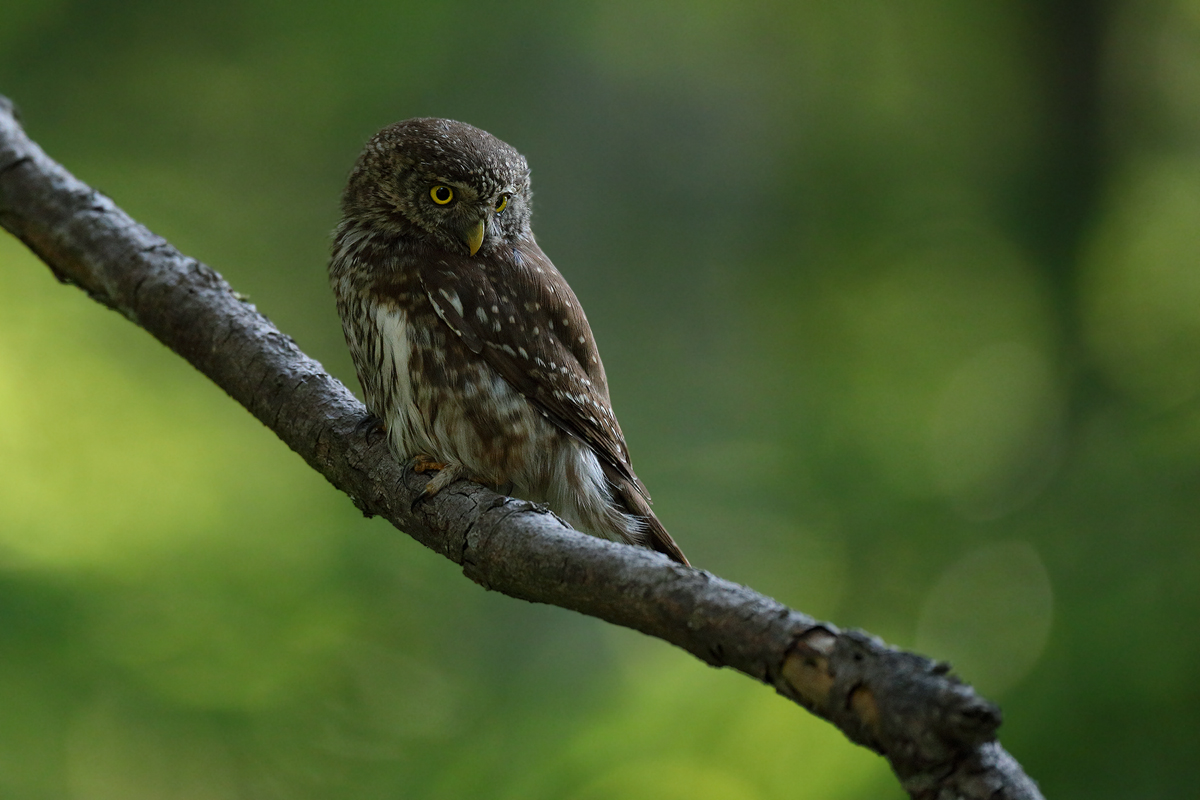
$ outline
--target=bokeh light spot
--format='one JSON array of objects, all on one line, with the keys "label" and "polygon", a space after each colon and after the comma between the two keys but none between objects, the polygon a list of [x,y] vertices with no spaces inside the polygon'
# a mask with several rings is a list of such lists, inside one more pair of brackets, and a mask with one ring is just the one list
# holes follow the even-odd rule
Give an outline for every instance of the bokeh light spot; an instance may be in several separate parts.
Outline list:
[{"label": "bokeh light spot", "polygon": [[995,697],[1021,680],[1034,668],[1048,641],[1052,620],[1053,598],[1050,578],[1038,552],[1028,543],[1012,541],[989,545],[970,552],[944,572],[927,595],[918,623],[916,649],[927,655],[953,663],[956,672],[987,695]]},{"label": "bokeh light spot", "polygon": [[1083,300],[1088,336],[1094,352],[1105,373],[1122,391],[1156,409],[1170,408],[1200,396],[1200,161],[1179,158],[1137,162],[1114,190],[1106,216],[1092,240],[1085,266],[1086,278]]},{"label": "bokeh light spot", "polygon": [[1017,341],[988,346],[970,358],[950,377],[933,407],[929,430],[929,452],[934,476],[940,489],[971,517],[993,517],[1026,501],[1045,485],[1056,463],[1060,436],[1061,404],[1045,359],[1030,347]]}]

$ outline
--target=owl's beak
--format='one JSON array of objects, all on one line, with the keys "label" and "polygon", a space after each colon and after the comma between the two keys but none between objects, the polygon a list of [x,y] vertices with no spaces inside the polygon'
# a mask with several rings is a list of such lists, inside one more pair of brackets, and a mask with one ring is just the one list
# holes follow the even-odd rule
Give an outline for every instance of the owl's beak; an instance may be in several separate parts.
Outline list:
[{"label": "owl's beak", "polygon": [[486,231],[487,218],[483,217],[474,225],[465,231],[465,239],[470,251],[470,255],[475,255],[482,245]]}]

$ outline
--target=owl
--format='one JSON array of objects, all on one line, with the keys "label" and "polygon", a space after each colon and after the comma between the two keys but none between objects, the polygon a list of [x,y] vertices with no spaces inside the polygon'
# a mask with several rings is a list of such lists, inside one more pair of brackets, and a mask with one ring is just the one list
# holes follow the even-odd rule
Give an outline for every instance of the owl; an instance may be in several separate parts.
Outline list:
[{"label": "owl", "polygon": [[421,472],[435,473],[424,491],[429,496],[464,477],[548,507],[576,528],[600,537],[646,546],[686,565],[687,559],[651,510],[649,495],[632,468],[624,437],[611,407],[605,373],[587,318],[573,291],[536,242],[532,231],[530,173],[525,159],[511,146],[474,126],[446,119],[423,118],[394,123],[369,140],[351,173],[342,201],[343,217],[335,231],[329,273],[345,335],[369,411],[382,423],[394,456]]}]

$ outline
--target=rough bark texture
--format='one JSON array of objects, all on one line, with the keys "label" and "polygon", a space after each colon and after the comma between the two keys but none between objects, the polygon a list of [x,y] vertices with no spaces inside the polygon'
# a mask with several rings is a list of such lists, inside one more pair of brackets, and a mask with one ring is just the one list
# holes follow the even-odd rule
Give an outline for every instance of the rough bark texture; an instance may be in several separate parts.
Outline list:
[{"label": "rough bark texture", "polygon": [[946,665],[888,647],[875,637],[821,623],[749,589],[643,549],[616,544],[576,533],[548,512],[466,482],[457,482],[434,498],[414,503],[428,478],[404,471],[389,455],[385,443],[362,425],[365,407],[210,268],[182,254],[127,216],[108,198],[74,178],[26,137],[8,101],[0,96],[0,223],[39,256],[62,282],[73,284],[149,332],[215,382],[368,514],[380,515],[425,545],[461,565],[465,575],[486,588],[518,598],[571,609],[669,641],[714,666],[731,667],[758,680],[836,725],[852,740],[885,756],[912,798],[1040,799],[1038,788],[995,740],[1000,711],[950,674]]}]

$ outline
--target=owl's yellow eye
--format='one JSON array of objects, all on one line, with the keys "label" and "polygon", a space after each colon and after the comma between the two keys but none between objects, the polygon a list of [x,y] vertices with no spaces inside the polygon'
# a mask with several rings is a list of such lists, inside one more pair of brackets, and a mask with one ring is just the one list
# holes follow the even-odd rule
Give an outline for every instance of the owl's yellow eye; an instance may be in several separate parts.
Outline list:
[{"label": "owl's yellow eye", "polygon": [[495,213],[501,213],[506,207],[509,199],[507,195],[502,195],[496,204],[494,208]]},{"label": "owl's yellow eye", "polygon": [[450,187],[443,185],[436,185],[430,191],[430,195],[434,202],[440,205],[448,205],[453,199],[454,195],[453,191]]}]

